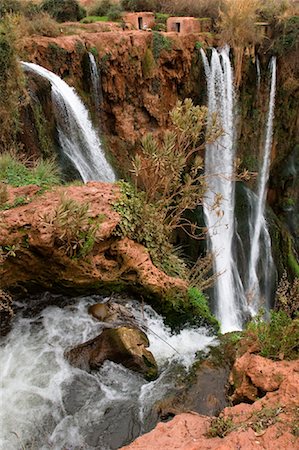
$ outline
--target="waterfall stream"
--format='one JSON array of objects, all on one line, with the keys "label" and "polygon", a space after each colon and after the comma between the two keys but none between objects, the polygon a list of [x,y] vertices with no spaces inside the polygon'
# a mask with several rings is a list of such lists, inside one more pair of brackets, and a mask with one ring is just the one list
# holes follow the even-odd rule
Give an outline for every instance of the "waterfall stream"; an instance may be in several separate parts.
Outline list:
[{"label": "waterfall stream", "polygon": [[208,99],[208,126],[212,124],[213,117],[217,114],[219,126],[224,132],[217,140],[206,146],[205,165],[205,174],[207,178],[208,189],[204,199],[204,212],[208,233],[210,249],[214,255],[214,272],[219,274],[215,284],[216,314],[221,324],[222,333],[242,329],[242,312],[246,305],[246,301],[242,284],[233,255],[233,242],[235,230],[235,217],[234,204],[235,200],[234,189],[235,133],[235,118],[234,114],[235,100],[235,95],[233,87],[233,72],[229,57],[229,48],[227,47],[219,52],[213,48],[210,65],[203,50],[201,50],[207,81]]},{"label": "waterfall stream", "polygon": [[[271,59],[271,84],[268,114],[267,118],[261,170],[258,176],[258,190],[257,194],[247,189],[247,200],[250,212],[247,219],[249,239],[249,250],[246,265],[245,274],[241,272],[235,252],[236,246],[245,250],[237,231],[235,213],[235,175],[234,171],[236,122],[235,111],[235,96],[233,86],[233,73],[229,57],[229,49],[226,47],[219,51],[213,48],[210,64],[203,49],[201,52],[207,81],[208,101],[208,126],[212,124],[213,116],[216,114],[223,133],[216,141],[206,146],[205,167],[205,174],[207,178],[208,189],[204,199],[204,209],[205,221],[208,229],[209,247],[214,256],[214,273],[218,274],[215,289],[216,314],[221,324],[222,333],[242,329],[244,318],[249,312],[252,316],[256,314],[260,306],[269,307],[273,276],[273,261],[271,251],[271,241],[265,217],[266,187],[269,175],[271,146],[272,142],[276,78],[276,58]],[[259,87],[260,79],[260,67],[257,59],[257,82]]]},{"label": "waterfall stream", "polygon": [[[248,274],[247,295],[250,301],[250,309],[252,314],[257,314],[260,305],[269,306],[269,292],[265,299],[261,299],[260,282],[259,280],[264,277],[257,273],[261,271],[266,279],[271,276],[273,264],[271,252],[271,242],[265,218],[266,194],[266,188],[269,176],[271,151],[272,146],[274,113],[276,86],[276,58],[272,57],[270,65],[271,79],[268,113],[267,117],[262,162],[262,166],[258,178],[258,190],[256,200],[252,206],[252,215],[250,223],[250,241],[251,245]],[[263,263],[260,268],[257,266],[262,254],[261,249],[266,253],[267,264]],[[266,245],[262,244],[266,241]]]},{"label": "waterfall stream", "polygon": [[19,448],[28,448],[32,450],[93,449],[109,450],[119,448],[147,430],[148,417],[155,402],[162,399],[171,389],[175,382],[174,369],[182,371],[190,366],[194,360],[196,351],[207,351],[209,345],[217,345],[217,340],[209,335],[204,328],[186,328],[177,334],[173,334],[164,324],[162,318],[148,306],[143,307],[135,300],[128,300],[126,305],[139,323],[146,323],[147,331],[150,342],[150,350],[154,354],[160,370],[159,379],[148,383],[138,374],[107,360],[99,371],[89,372],[72,367],[64,357],[64,351],[98,335],[103,328],[102,324],[91,317],[87,312],[88,305],[106,300],[97,296],[76,298],[74,303],[63,307],[49,306],[34,318],[27,318],[24,312],[16,318],[13,329],[6,337],[1,339],[0,355],[1,373],[2,401],[5,406],[0,412],[0,449],[15,450]]},{"label": "waterfall stream", "polygon": [[61,78],[50,71],[36,64],[23,62],[22,64],[25,69],[41,76],[46,79],[51,83],[52,91],[52,98],[57,125],[60,145],[63,153],[71,162],[78,172],[84,182],[91,181],[100,181],[113,182],[116,178],[112,168],[106,158],[99,139],[96,132],[93,127],[87,110],[83,103],[73,88],[67,85]]},{"label": "waterfall stream", "polygon": [[93,96],[96,110],[99,111],[99,107],[103,100],[102,96],[101,85],[101,80],[96,61],[94,56],[92,53],[88,53],[89,60],[90,64],[90,69],[91,81],[93,92]]}]

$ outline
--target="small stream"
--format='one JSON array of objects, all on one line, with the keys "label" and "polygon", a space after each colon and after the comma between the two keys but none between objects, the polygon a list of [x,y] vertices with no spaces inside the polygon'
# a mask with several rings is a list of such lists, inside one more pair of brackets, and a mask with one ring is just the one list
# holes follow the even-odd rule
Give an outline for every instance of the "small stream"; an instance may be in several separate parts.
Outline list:
[{"label": "small stream", "polygon": [[147,383],[140,375],[110,361],[106,361],[98,372],[88,373],[79,369],[72,367],[64,357],[65,350],[96,336],[101,332],[104,325],[86,313],[89,305],[105,301],[101,296],[79,297],[63,308],[56,306],[48,306],[34,317],[26,317],[26,309],[21,304],[12,331],[1,341],[0,354],[1,376],[1,401],[5,408],[1,408],[0,417],[0,448],[4,450],[28,449],[33,450],[64,450],[94,449],[107,450],[119,448],[155,426],[156,420],[152,413],[152,408],[156,401],[161,399],[173,389],[178,372],[186,371],[193,362],[197,351],[208,351],[209,346],[217,344],[217,340],[209,335],[204,328],[186,328],[177,334],[172,334],[159,315],[150,307],[146,306],[142,309],[140,304],[132,299],[125,302],[125,306],[132,312],[140,325],[145,324],[150,342],[150,349],[156,358],[160,371],[159,379]]}]

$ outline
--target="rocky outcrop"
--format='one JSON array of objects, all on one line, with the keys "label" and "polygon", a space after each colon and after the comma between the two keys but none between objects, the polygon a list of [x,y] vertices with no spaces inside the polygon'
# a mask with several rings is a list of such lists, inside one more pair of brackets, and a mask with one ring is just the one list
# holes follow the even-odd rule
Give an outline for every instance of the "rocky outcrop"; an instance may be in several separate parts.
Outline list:
[{"label": "rocky outcrop", "polygon": [[[26,188],[26,198],[29,203],[0,212],[0,247],[1,251],[0,280],[0,289],[20,290],[25,288],[32,292],[36,290],[57,290],[68,293],[99,292],[123,289],[132,289],[148,296],[162,297],[171,288],[186,290],[185,282],[165,275],[152,264],[148,251],[141,245],[127,238],[121,239],[113,234],[121,217],[112,207],[119,195],[119,188],[112,184],[92,182],[81,186],[59,187],[41,195],[33,195],[36,191],[36,187]],[[53,214],[61,203],[62,199],[71,199],[80,205],[89,205],[88,220],[95,232],[86,243],[89,251],[84,255],[74,255],[72,250],[78,243],[78,237],[71,243],[64,240],[67,227],[57,232],[57,228],[53,223]],[[11,200],[18,197],[18,188],[8,191]],[[25,188],[20,188],[23,194]]]},{"label": "rocky outcrop", "polygon": [[70,363],[74,366],[84,370],[95,370],[100,368],[104,361],[109,360],[122,365],[132,370],[141,373],[148,381],[157,378],[158,370],[155,360],[151,352],[146,349],[150,346],[146,334],[137,328],[127,327],[118,327],[120,328],[106,329],[98,336],[70,350],[65,354]]},{"label": "rocky outcrop", "polygon": [[298,447],[299,442],[298,435],[299,377],[299,361],[290,361],[274,362],[256,355],[247,353],[236,361],[232,374],[232,381],[237,383],[240,378],[247,377],[257,389],[264,389],[264,397],[255,401],[253,404],[243,403],[224,409],[219,418],[211,418],[193,413],[180,414],[169,422],[160,424],[151,432],[139,438],[124,449],[161,450],[171,449],[192,450],[201,450],[262,449],[269,450],[275,448],[285,450],[292,450]]},{"label": "rocky outcrop", "polygon": [[200,53],[195,47],[211,45],[214,39],[204,32],[180,36],[176,33],[151,33],[139,31],[101,31],[89,32],[95,24],[90,24],[86,30],[80,28],[80,33],[69,36],[61,36],[56,38],[32,37],[27,40],[26,49],[28,59],[58,74],[68,83],[75,86],[84,99],[93,108],[89,61],[87,52],[91,50],[96,57],[101,75],[103,102],[100,106],[99,126],[106,137],[110,148],[116,158],[116,162],[122,173],[128,173],[132,152],[144,134],[150,132],[158,132],[168,125],[169,114],[179,98],[191,97],[198,100],[203,96],[206,90],[206,83],[202,72]]}]

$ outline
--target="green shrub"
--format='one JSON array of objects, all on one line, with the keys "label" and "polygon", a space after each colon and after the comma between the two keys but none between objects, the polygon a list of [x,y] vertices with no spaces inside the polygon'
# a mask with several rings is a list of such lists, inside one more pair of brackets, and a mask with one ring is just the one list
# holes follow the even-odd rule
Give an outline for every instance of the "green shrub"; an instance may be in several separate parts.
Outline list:
[{"label": "green shrub", "polygon": [[1,0],[0,5],[0,18],[4,16],[6,14],[20,13],[22,9],[22,5],[20,1],[18,0]]},{"label": "green shrub", "polygon": [[154,31],[153,34],[153,53],[155,60],[158,60],[162,51],[170,51],[172,48],[172,42],[169,38],[158,32]]},{"label": "green shrub", "polygon": [[124,182],[120,182],[121,196],[114,204],[114,209],[121,215],[121,220],[115,231],[116,235],[122,237],[127,236],[132,239],[145,246],[149,251],[152,260],[154,264],[170,276],[186,278],[186,267],[182,260],[178,258],[172,246],[168,240],[168,232],[165,225],[165,218],[156,207],[156,206],[146,201],[145,193],[136,191],[129,183]]},{"label": "green shrub", "polygon": [[155,68],[155,62],[152,51],[150,48],[147,48],[144,56],[142,62],[142,69],[143,75],[145,78],[149,78],[152,76],[154,68]]},{"label": "green shrub", "polygon": [[276,360],[287,359],[297,359],[299,354],[299,319],[298,317],[293,320],[283,311],[270,311],[270,319],[268,322],[263,320],[263,311],[261,311],[247,326],[244,336],[250,342],[258,343],[259,350],[259,354],[264,357]]},{"label": "green shrub", "polygon": [[114,4],[108,9],[107,14],[109,21],[116,21],[122,17],[122,13],[123,11],[120,5]]},{"label": "green shrub", "polygon": [[80,5],[76,0],[44,0],[41,5],[42,10],[50,14],[53,18],[59,22],[74,21],[79,21],[86,16],[86,11]]},{"label": "green shrub", "polygon": [[293,16],[288,18],[284,21],[277,24],[275,31],[274,49],[279,55],[283,55],[287,52],[291,51],[297,47],[298,49],[299,29],[299,16]]},{"label": "green shrub", "polygon": [[91,5],[93,6],[91,6],[88,10],[88,15],[91,16],[107,16],[107,14],[109,10],[114,4],[111,0],[101,0]]},{"label": "green shrub", "polygon": [[188,295],[190,304],[193,310],[195,315],[200,317],[204,323],[208,324],[218,331],[220,328],[220,324],[210,310],[207,299],[204,294],[196,288],[192,287],[188,291]]},{"label": "green shrub", "polygon": [[63,196],[54,211],[44,216],[43,219],[44,224],[52,229],[54,234],[55,244],[59,249],[63,249],[66,255],[72,258],[77,258],[84,257],[91,252],[96,241],[96,233],[100,225],[100,217],[97,222],[93,223],[93,221],[89,216],[89,204],[81,204],[73,199]]},{"label": "green shrub", "polygon": [[18,20],[16,17],[7,15],[0,23],[0,121],[1,125],[0,130],[0,147],[2,151],[10,149],[15,143],[17,134],[20,128],[20,116],[19,112],[22,104],[26,99],[26,94],[24,86],[24,76],[18,60],[17,47],[17,38],[15,30],[18,25]]},{"label": "green shrub", "polygon": [[218,417],[213,419],[212,419],[210,427],[207,434],[207,437],[212,438],[218,437],[223,438],[232,431],[235,429],[234,424],[231,418],[229,417]]},{"label": "green shrub", "polygon": [[0,156],[0,182],[8,184],[15,187],[23,186],[33,184],[45,188],[60,183],[60,180],[57,167],[53,160],[39,160],[36,164],[34,168],[30,169],[9,154],[5,153]]},{"label": "green shrub", "polygon": [[145,11],[156,11],[158,8],[159,2],[156,0],[121,0],[121,4],[123,9],[126,11],[140,12]]}]

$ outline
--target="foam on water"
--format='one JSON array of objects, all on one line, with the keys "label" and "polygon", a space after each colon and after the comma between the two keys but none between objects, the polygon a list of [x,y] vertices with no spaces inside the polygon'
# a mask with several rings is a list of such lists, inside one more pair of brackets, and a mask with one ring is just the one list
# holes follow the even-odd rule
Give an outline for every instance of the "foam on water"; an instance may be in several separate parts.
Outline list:
[{"label": "foam on water", "polygon": [[[109,436],[119,414],[128,421],[128,428],[133,425],[141,431],[142,411],[149,410],[154,401],[167,391],[167,384],[163,383],[163,378],[174,360],[180,361],[185,367],[189,367],[193,360],[196,352],[216,343],[215,338],[209,337],[205,329],[185,329],[175,336],[163,323],[162,318],[147,306],[141,311],[140,307],[136,309],[137,320],[146,320],[146,325],[152,332],[148,331],[150,349],[156,358],[161,370],[160,378],[152,383],[147,383],[140,375],[112,362],[107,361],[98,372],[88,373],[70,366],[64,357],[64,350],[99,335],[102,325],[87,314],[88,305],[94,302],[92,298],[80,298],[74,305],[63,308],[47,307],[36,319],[18,318],[12,331],[2,342],[0,354],[1,376],[1,399],[2,405],[0,415],[0,449],[11,450],[28,445],[33,450],[61,449],[65,448],[104,449],[117,448],[123,444],[114,435],[114,443],[109,445]],[[161,338],[177,349],[178,353],[161,340]],[[137,303],[133,302],[128,305],[133,311]],[[97,427],[101,430],[97,436]]]}]

